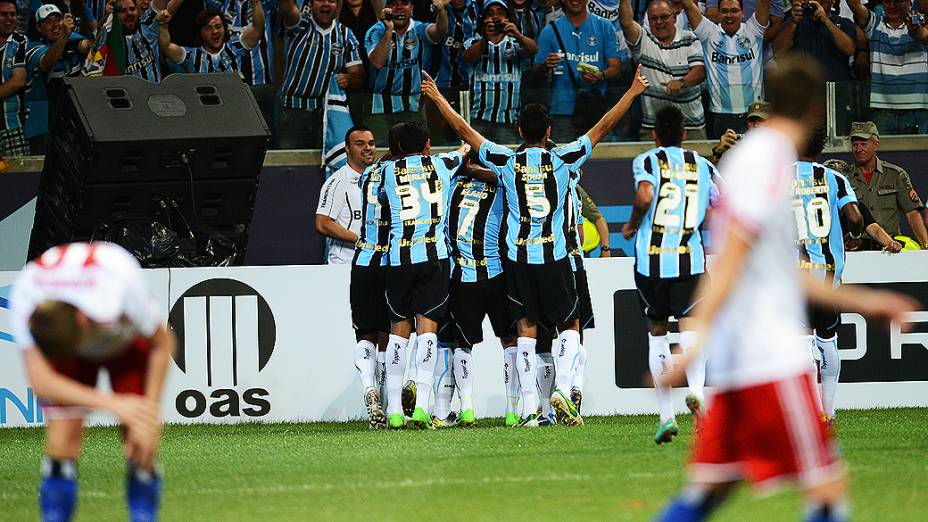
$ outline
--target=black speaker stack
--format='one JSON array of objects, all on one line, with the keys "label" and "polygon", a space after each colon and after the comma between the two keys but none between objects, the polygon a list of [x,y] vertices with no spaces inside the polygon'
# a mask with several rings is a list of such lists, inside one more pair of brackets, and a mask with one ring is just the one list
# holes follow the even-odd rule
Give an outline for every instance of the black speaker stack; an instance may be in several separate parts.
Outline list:
[{"label": "black speaker stack", "polygon": [[[57,113],[52,116],[49,144],[41,179],[29,254],[30,259],[57,243],[98,239],[107,230],[161,231],[160,238],[176,236],[187,250],[186,260],[174,266],[192,265],[190,259],[208,259],[203,251],[224,243],[235,250],[233,265],[243,259],[261,169],[270,139],[270,131],[249,88],[237,74],[174,74],[157,84],[133,77],[67,78]],[[172,261],[161,259],[154,265],[171,267]]]}]

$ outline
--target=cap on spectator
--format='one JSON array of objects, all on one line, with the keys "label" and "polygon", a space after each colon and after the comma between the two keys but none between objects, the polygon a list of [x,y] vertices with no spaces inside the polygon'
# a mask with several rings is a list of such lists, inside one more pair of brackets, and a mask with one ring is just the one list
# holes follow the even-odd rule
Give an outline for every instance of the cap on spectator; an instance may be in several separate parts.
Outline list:
[{"label": "cap on spectator", "polygon": [[852,122],[851,126],[850,135],[851,138],[855,138],[866,139],[875,138],[879,139],[879,132],[877,126],[872,121],[868,121],[864,122]]},{"label": "cap on spectator", "polygon": [[50,16],[54,15],[58,15],[60,17],[64,17],[61,11],[55,4],[43,4],[37,11],[36,18],[39,23],[45,20]]},{"label": "cap on spectator", "polygon": [[509,8],[504,0],[487,0],[483,6],[482,13],[486,13],[490,6],[494,5],[498,5],[505,10]]},{"label": "cap on spectator", "polygon": [[760,101],[759,102],[755,102],[750,105],[749,108],[747,119],[755,118],[759,118],[765,120],[769,119],[770,104],[768,102]]}]

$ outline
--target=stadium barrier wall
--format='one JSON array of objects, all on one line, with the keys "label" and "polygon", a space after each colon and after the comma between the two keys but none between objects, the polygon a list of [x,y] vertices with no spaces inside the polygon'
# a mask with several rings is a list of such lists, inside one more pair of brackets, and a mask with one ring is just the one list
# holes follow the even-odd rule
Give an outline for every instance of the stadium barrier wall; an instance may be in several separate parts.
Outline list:
[{"label": "stadium barrier wall", "polygon": [[[203,268],[145,270],[146,279],[179,337],[178,352],[170,366],[162,407],[167,422],[214,423],[301,421],[341,421],[364,417],[360,386],[352,360],[353,337],[348,302],[349,266],[283,266],[277,267]],[[589,415],[654,413],[657,409],[653,391],[644,384],[647,367],[646,329],[635,296],[632,259],[590,259],[587,268],[597,327],[585,333],[588,358],[583,412]],[[844,314],[839,340],[843,362],[838,406],[845,409],[928,405],[928,310],[911,314],[912,332],[902,333],[896,324],[887,331],[853,314]],[[856,253],[849,256],[845,280],[900,290],[928,304],[928,265],[919,251],[899,254]],[[42,423],[41,412],[26,379],[21,359],[9,333],[8,310],[0,308],[0,426],[28,426]],[[475,405],[477,416],[502,416],[505,404],[501,350],[486,322],[483,343],[474,349]],[[0,304],[5,307],[16,272],[0,272]],[[685,389],[675,390],[676,404],[683,409]],[[94,416],[91,423],[112,421],[104,416]]]}]

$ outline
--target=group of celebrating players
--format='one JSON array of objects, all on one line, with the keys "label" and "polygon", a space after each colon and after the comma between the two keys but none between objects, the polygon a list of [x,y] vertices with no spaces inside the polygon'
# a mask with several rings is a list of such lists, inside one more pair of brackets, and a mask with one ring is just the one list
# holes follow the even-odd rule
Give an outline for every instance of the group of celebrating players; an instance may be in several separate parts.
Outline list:
[{"label": "group of celebrating players", "polygon": [[[636,192],[633,215],[622,234],[636,237],[636,281],[650,329],[649,352],[662,417],[655,441],[668,442],[678,432],[668,391],[686,375],[690,388],[689,407],[700,416],[685,489],[662,510],[660,520],[693,521],[707,518],[741,479],[764,485],[783,479],[798,480],[807,498],[806,520],[838,521],[848,519],[845,473],[814,382],[803,324],[814,326],[824,369],[838,364],[833,328],[838,308],[883,321],[899,319],[919,304],[894,293],[838,286],[843,261],[841,215],[852,233],[860,233],[866,221],[845,178],[812,161],[822,147],[813,138],[820,121],[825,87],[819,71],[803,61],[782,60],[767,81],[771,118],[727,154],[719,169],[679,144],[685,135],[676,109],[661,110],[655,132],[657,147],[634,160]],[[582,332],[592,318],[579,249],[577,187],[583,163],[648,84],[639,71],[631,88],[588,133],[570,144],[548,147],[550,128],[544,107],[529,104],[522,112],[518,129],[526,143],[515,152],[486,140],[452,109],[426,74],[421,88],[466,144],[453,153],[430,155],[427,129],[419,123],[400,124],[390,131],[390,155],[367,167],[358,179],[363,198],[361,235],[356,244],[351,277],[351,307],[358,340],[356,358],[373,427],[403,427],[407,411],[415,428],[474,423],[469,350],[480,341],[485,314],[504,345],[510,424],[532,427],[555,420],[571,426],[581,425]],[[45,520],[70,520],[77,498],[77,460],[86,409],[103,409],[115,414],[124,427],[128,502],[132,520],[156,519],[162,485],[156,460],[160,439],[159,398],[175,341],[144,284],[137,261],[116,245],[94,243],[56,246],[24,267],[11,294],[12,324],[32,385],[47,411],[46,451],[38,497]],[[713,249],[718,253],[711,285],[705,273],[702,224],[712,204]],[[673,365],[665,332],[669,316],[681,319],[683,356]],[[384,414],[376,386],[377,343],[388,330],[383,371],[388,403]],[[412,332],[417,334],[411,386],[405,382],[407,349]],[[449,371],[462,403],[458,418],[450,416]],[[708,369],[715,390],[706,413],[702,412],[702,387]],[[109,371],[113,394],[95,389],[99,369]],[[557,338],[548,357],[536,357],[545,336]],[[370,153],[373,137],[355,129],[347,138],[361,140]],[[832,415],[834,390],[826,387],[824,411]],[[538,380],[550,410],[539,415]],[[555,374],[545,370],[539,380],[537,367],[551,364]],[[808,323],[807,302],[816,306]]]}]

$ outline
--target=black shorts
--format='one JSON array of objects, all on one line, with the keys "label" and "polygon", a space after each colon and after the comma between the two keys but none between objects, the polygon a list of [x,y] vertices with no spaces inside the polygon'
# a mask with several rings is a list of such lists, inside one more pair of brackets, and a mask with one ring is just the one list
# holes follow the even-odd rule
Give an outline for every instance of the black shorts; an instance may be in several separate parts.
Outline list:
[{"label": "black shorts", "polygon": [[441,340],[446,340],[448,335],[462,347],[471,347],[483,341],[483,321],[485,316],[489,317],[494,334],[498,339],[515,335],[515,321],[510,310],[505,277],[505,273],[488,280],[473,282],[450,281],[450,297],[448,318],[449,330]]},{"label": "black shorts", "polygon": [[508,295],[511,307],[516,318],[527,318],[530,322],[537,323],[549,329],[554,329],[579,318],[579,309],[575,278],[568,259],[565,258],[552,263],[540,264],[530,264],[509,261],[505,268]]},{"label": "black shorts", "polygon": [[595,328],[595,321],[589,289],[587,275],[585,269],[581,268],[574,272],[578,299],[580,326],[581,330]]},{"label": "black shorts", "polygon": [[353,327],[358,334],[366,334],[374,332],[390,332],[390,323],[385,294],[385,279],[386,267],[376,266],[362,266],[352,265],[350,284],[350,302]]},{"label": "black shorts", "polygon": [[440,323],[445,317],[449,299],[449,288],[450,266],[448,259],[444,259],[407,265],[387,267],[386,286],[387,304],[392,322],[399,322],[408,319],[414,319],[416,315],[421,315]]},{"label": "black shorts", "polygon": [[692,310],[694,304],[692,300],[699,280],[699,276],[690,276],[666,279],[644,276],[635,271],[635,280],[641,307],[645,316],[652,321],[663,321],[672,316],[679,320],[687,316]]},{"label": "black shorts", "polygon": [[814,329],[815,335],[823,339],[830,339],[836,335],[838,326],[840,325],[840,314],[836,307],[830,306],[823,306],[810,303],[807,307],[808,320],[807,327]]}]

